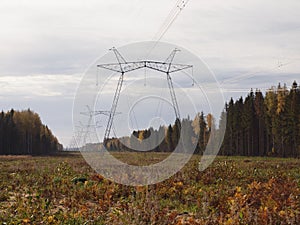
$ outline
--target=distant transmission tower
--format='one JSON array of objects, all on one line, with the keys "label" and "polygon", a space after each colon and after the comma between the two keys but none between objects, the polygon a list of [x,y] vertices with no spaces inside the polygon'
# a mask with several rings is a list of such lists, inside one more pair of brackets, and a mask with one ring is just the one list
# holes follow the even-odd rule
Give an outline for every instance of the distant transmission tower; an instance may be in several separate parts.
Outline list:
[{"label": "distant transmission tower", "polygon": [[84,125],[79,121],[81,127],[82,135],[80,138],[80,142],[82,138],[82,143],[85,144],[86,144],[87,137],[89,136],[90,132],[90,128],[93,127],[97,127],[97,123],[96,125],[91,125],[92,120],[95,116],[100,115],[105,115],[107,116],[111,113],[108,111],[95,111],[91,110],[91,108],[87,105],[86,104],[87,110],[86,112],[81,112],[80,114],[90,117],[88,119],[88,123]]},{"label": "distant transmission tower", "polygon": [[[75,139],[76,137],[78,148],[80,144],[85,145],[88,138],[91,132],[91,128],[98,128],[102,126],[97,122],[95,125],[90,124],[95,116],[102,115],[108,116],[110,115],[110,111],[103,111],[105,110],[99,111],[94,111],[87,105],[86,104],[87,110],[88,111],[82,112],[79,113],[86,116],[88,116],[88,120],[87,124],[83,124],[80,120],[79,122],[79,126],[75,126],[79,129],[77,133],[76,135],[75,133]],[[116,115],[121,113],[118,112],[114,113],[116,114]]]},{"label": "distant transmission tower", "polygon": [[148,68],[160,72],[165,73],[167,78],[168,85],[171,97],[172,103],[176,118],[180,120],[180,114],[178,105],[174,89],[172,80],[170,74],[193,67],[192,65],[173,64],[173,60],[177,52],[181,50],[177,49],[174,49],[164,62],[154,61],[142,61],[126,62],[126,61],[117,49],[113,47],[114,48],[109,49],[114,52],[115,55],[118,62],[117,63],[103,64],[97,65],[97,67],[117,72],[121,74],[119,78],[116,90],[114,96],[110,112],[109,113],[109,117],[104,136],[104,144],[109,137],[111,130],[119,98],[124,78],[124,74],[132,71],[144,68]]}]

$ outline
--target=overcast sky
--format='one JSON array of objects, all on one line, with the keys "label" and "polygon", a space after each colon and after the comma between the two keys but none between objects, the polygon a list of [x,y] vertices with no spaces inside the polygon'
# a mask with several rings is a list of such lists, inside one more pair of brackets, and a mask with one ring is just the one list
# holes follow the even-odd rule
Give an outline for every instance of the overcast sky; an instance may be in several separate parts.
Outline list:
[{"label": "overcast sky", "polygon": [[[152,40],[160,30],[167,16],[176,4],[177,0],[111,0],[107,1],[99,0],[2,0],[0,6],[0,108],[5,111],[11,108],[18,109],[25,109],[30,108],[40,114],[42,121],[50,127],[54,133],[65,146],[69,144],[72,134],[72,106],[74,96],[81,78],[87,68],[97,58],[103,55],[113,46],[119,47],[134,42]],[[278,82],[285,83],[289,86],[296,79],[299,83],[300,61],[300,0],[273,1],[267,0],[226,0],[190,0],[161,40],[186,48],[201,58],[214,73],[222,88],[226,99],[243,95],[251,88],[260,88],[264,90]]]}]

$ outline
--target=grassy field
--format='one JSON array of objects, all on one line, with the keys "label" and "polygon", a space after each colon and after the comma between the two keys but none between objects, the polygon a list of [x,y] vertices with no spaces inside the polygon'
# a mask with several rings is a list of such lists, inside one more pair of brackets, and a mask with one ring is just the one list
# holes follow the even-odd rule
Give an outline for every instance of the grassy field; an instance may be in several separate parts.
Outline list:
[{"label": "grassy field", "polygon": [[[114,183],[95,173],[78,153],[46,157],[12,156],[0,156],[0,224],[140,224],[273,224],[299,224],[300,218],[300,159],[225,157],[218,157],[210,167],[201,173],[198,169],[199,156],[193,156],[189,163],[178,173],[164,182],[154,185],[139,187],[131,187]],[[144,154],[134,153],[126,154],[117,152],[116,157],[137,166],[141,161],[153,163],[165,158],[165,154],[154,153]],[[86,178],[82,182],[75,178]]]}]

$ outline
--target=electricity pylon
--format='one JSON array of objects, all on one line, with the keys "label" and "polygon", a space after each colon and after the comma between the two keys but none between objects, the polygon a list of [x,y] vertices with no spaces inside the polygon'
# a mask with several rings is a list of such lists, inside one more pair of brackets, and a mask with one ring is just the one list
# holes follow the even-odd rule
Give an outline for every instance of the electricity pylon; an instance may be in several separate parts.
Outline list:
[{"label": "electricity pylon", "polygon": [[109,137],[111,130],[113,122],[114,117],[116,113],[116,110],[119,99],[124,78],[124,74],[132,71],[144,68],[148,68],[160,72],[165,73],[167,77],[168,87],[169,88],[173,107],[176,118],[180,120],[180,114],[178,105],[174,89],[172,80],[170,74],[193,67],[192,65],[176,64],[173,63],[174,58],[179,49],[174,49],[164,62],[145,60],[147,61],[139,61],[127,62],[117,49],[113,47],[114,48],[109,49],[114,53],[118,63],[101,64],[96,66],[111,71],[117,72],[121,74],[119,78],[116,90],[114,96],[110,112],[109,117],[104,136],[104,143]]}]

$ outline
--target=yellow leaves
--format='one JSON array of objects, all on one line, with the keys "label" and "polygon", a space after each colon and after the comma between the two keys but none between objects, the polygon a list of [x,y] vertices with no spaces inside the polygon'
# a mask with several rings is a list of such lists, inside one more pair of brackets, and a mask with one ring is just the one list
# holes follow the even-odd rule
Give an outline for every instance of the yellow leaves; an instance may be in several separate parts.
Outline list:
[{"label": "yellow leaves", "polygon": [[260,185],[260,182],[254,181],[252,183],[248,185],[248,188],[251,189],[259,189]]},{"label": "yellow leaves", "polygon": [[176,187],[182,187],[183,186],[183,182],[179,181],[180,182],[175,182],[172,184]]},{"label": "yellow leaves", "polygon": [[267,223],[268,219],[269,212],[267,207],[260,207],[259,212],[260,212],[260,216],[262,220],[262,221],[266,221]]},{"label": "yellow leaves", "polygon": [[137,193],[140,193],[145,191],[145,187],[143,186],[136,186],[135,188]]},{"label": "yellow leaves", "polygon": [[189,194],[191,190],[189,189],[191,188],[187,188],[183,190],[183,194],[185,195]]},{"label": "yellow leaves", "polygon": [[[222,223],[227,224],[238,224],[242,221],[251,221],[251,218],[249,218],[254,211],[257,216],[258,224],[270,224],[270,218],[275,218],[279,215],[281,219],[279,220],[286,222],[286,218],[294,218],[294,210],[286,209],[287,204],[291,208],[296,208],[297,204],[293,205],[293,202],[298,201],[292,197],[291,197],[290,193],[295,191],[296,184],[291,182],[287,180],[282,180],[274,177],[265,182],[259,182],[255,181],[248,185],[247,189],[243,190],[240,186],[235,187],[235,191],[233,195],[227,199],[227,204],[229,212],[226,216],[227,220],[223,220]],[[249,209],[251,209],[252,213],[249,213]]]},{"label": "yellow leaves", "polygon": [[56,220],[54,215],[50,215],[48,216],[44,216],[43,219],[43,223],[50,225],[53,224],[51,225],[55,224],[58,224],[58,221]]},{"label": "yellow leaves", "polygon": [[228,202],[232,205],[236,204],[235,203],[235,201],[232,197]]},{"label": "yellow leaves", "polygon": [[48,223],[52,223],[55,222],[54,216],[48,216],[48,220],[47,218]]},{"label": "yellow leaves", "polygon": [[25,224],[29,224],[30,223],[30,219],[26,218],[21,221]]},{"label": "yellow leaves", "polygon": [[229,218],[226,222],[226,223],[224,224],[229,225],[235,224],[235,221],[231,218]]},{"label": "yellow leaves", "polygon": [[181,186],[179,187],[183,186],[183,181],[182,183],[181,181],[177,183],[177,186]]},{"label": "yellow leaves", "polygon": [[78,212],[77,212],[73,214],[73,217],[76,218],[80,217],[80,213]]},{"label": "yellow leaves", "polygon": [[238,185],[235,189],[235,193],[234,196],[229,198],[228,203],[233,206],[233,205],[240,204],[240,205],[244,204],[244,203],[246,200],[246,195],[242,195],[242,188],[239,186]]},{"label": "yellow leaves", "polygon": [[279,216],[284,217],[286,216],[286,212],[282,210],[279,212]]},{"label": "yellow leaves", "polygon": [[177,181],[179,182],[173,182],[173,188],[178,190],[182,190],[184,187],[184,185],[182,181]]}]

